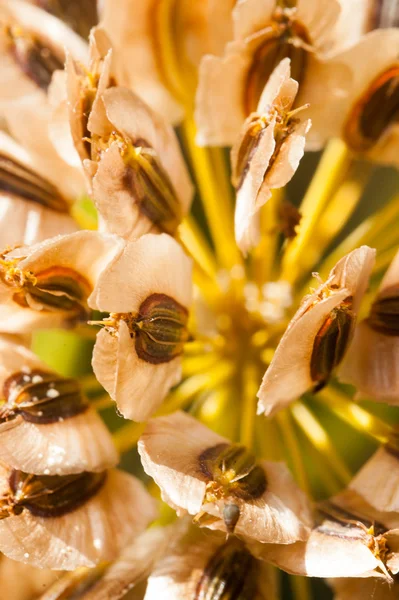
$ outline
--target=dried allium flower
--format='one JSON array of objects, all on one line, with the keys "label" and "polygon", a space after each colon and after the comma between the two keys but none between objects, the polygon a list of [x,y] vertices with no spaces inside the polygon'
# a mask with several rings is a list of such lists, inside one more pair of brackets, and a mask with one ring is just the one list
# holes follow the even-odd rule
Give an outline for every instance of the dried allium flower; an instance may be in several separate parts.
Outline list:
[{"label": "dried allium flower", "polygon": [[298,88],[297,82],[290,78],[290,60],[287,58],[280,62],[272,74],[262,93],[256,111],[249,116],[245,122],[240,135],[232,149],[231,157],[233,176],[233,183],[237,190],[237,201],[235,215],[235,232],[237,243],[243,253],[247,254],[248,250],[260,242],[260,209],[271,197],[273,189],[284,187],[294,174],[304,153],[305,136],[311,125],[309,118],[302,122],[296,117],[298,110],[291,110],[293,105]]},{"label": "dried allium flower", "polygon": [[150,423],[139,441],[138,448],[145,471],[152,476],[161,489],[162,497],[180,516],[187,513],[195,516],[194,521],[203,526],[239,534],[249,539],[265,542],[288,544],[307,539],[312,521],[309,504],[302,492],[294,483],[285,465],[264,461],[257,463],[255,457],[243,446],[231,443],[183,413],[176,413],[167,417],[160,417]]},{"label": "dried allium flower", "polygon": [[148,419],[163,401],[170,388],[181,380],[181,356],[183,348],[189,337],[188,324],[189,309],[191,302],[191,261],[175,241],[168,235],[147,234],[134,242],[128,242],[120,256],[104,269],[90,298],[90,307],[111,314],[98,324],[105,326],[98,334],[93,356],[93,368],[97,378],[116,402],[121,413],[128,418],[140,421]]},{"label": "dried allium flower", "polygon": [[58,573],[50,570],[35,568],[29,565],[14,561],[2,555],[0,558],[0,574],[2,589],[2,593],[5,598],[15,600],[31,600],[41,594],[59,577]]},{"label": "dried allium flower", "polygon": [[305,297],[282,338],[271,363],[266,372],[258,394],[259,400],[258,411],[269,415],[286,406],[305,392],[314,388],[319,389],[326,384],[333,371],[341,362],[348,348],[353,334],[356,317],[362,297],[367,287],[370,274],[374,263],[375,251],[365,246],[352,252],[337,263],[325,282],[320,285],[313,293]]},{"label": "dried allium flower", "polygon": [[133,537],[143,531],[156,516],[155,503],[138,480],[129,474],[116,470],[94,473],[86,472],[70,475],[32,475],[2,466],[0,477],[1,496],[0,503],[0,551],[10,558],[39,567],[63,570],[73,570],[80,566],[92,567],[101,562],[114,559]]},{"label": "dried allium flower", "polygon": [[122,241],[112,236],[95,232],[83,231],[67,235],[54,237],[35,245],[6,250],[1,254],[0,265],[0,302],[1,308],[0,327],[3,333],[26,333],[38,328],[72,324],[87,319],[88,309],[87,300],[92,292],[99,273],[104,267],[122,248]]},{"label": "dried allium flower", "polygon": [[313,530],[307,542],[298,542],[290,546],[269,545],[255,545],[253,550],[258,556],[293,574],[330,578],[341,577],[374,577],[390,581],[399,572],[399,518],[397,513],[380,513],[363,501],[361,497],[350,491],[344,491],[327,501],[320,503],[317,514],[319,523]]},{"label": "dried allium flower", "polygon": [[99,416],[84,396],[77,380],[62,377],[53,372],[35,355],[23,346],[4,338],[0,338],[0,351],[3,357],[0,366],[0,386],[4,402],[0,407],[0,459],[12,468],[35,474],[55,475],[77,473],[84,471],[102,471],[117,464],[118,456],[108,430]]}]

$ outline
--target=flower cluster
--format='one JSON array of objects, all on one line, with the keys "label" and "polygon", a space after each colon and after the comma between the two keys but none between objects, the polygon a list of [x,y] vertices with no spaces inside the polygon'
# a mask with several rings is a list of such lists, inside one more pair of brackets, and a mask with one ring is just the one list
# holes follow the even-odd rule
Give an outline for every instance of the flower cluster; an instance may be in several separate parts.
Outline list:
[{"label": "flower cluster", "polygon": [[[312,599],[310,577],[326,579],[337,600],[361,598],[392,600],[399,595],[399,430],[394,425],[399,398],[399,199],[383,186],[385,173],[375,163],[399,167],[399,38],[396,3],[389,0],[196,0],[192,2],[141,0],[0,0],[0,431],[0,566],[3,597],[18,600],[217,600],[280,600],[282,576],[290,582],[294,599]],[[300,170],[305,151],[324,150],[302,199]],[[371,173],[382,180],[379,201],[374,214],[367,199]],[[362,447],[352,429],[371,438],[374,445]],[[75,368],[65,363],[68,350],[75,354]],[[89,348],[92,370],[84,366]]]}]

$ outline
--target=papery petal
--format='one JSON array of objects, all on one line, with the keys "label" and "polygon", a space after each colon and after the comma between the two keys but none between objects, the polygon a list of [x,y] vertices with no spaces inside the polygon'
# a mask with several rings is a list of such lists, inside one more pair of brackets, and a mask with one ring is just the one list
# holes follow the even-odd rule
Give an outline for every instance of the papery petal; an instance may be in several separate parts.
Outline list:
[{"label": "papery petal", "polygon": [[50,570],[38,569],[22,563],[14,561],[2,555],[0,559],[0,575],[3,598],[11,600],[29,600],[36,598],[46,590],[59,576],[59,574]]},{"label": "papery petal", "polygon": [[316,3],[311,0],[298,0],[297,7],[296,20],[305,26],[307,30],[313,45],[316,47],[318,51],[325,52],[335,48],[342,41],[336,39],[334,29],[341,12],[341,3],[337,0],[320,0]]},{"label": "papery petal", "polygon": [[330,581],[330,584],[335,591],[334,600],[364,600],[368,598],[372,598],[372,600],[396,600],[398,596],[399,586],[397,583],[391,584],[373,579],[339,579]]},{"label": "papery petal", "polygon": [[[366,246],[362,246],[339,261],[332,271],[326,283],[321,286],[312,294],[304,299],[300,307],[290,323],[278,346],[272,361],[265,374],[258,395],[259,399],[258,412],[269,416],[289,403],[314,386],[311,375],[310,365],[315,337],[329,313],[349,296],[353,298],[353,310],[356,314],[361,299],[367,287],[369,278],[374,262],[375,252]],[[326,286],[332,290],[331,294],[321,299]]]},{"label": "papery petal", "polygon": [[234,31],[235,39],[243,39],[260,30],[267,26],[271,21],[276,5],[276,0],[266,0],[262,2],[258,0],[238,0],[235,4],[233,11]]},{"label": "papery petal", "polygon": [[355,491],[377,510],[399,512],[399,453],[388,446],[379,448],[373,456],[365,463],[352,480],[349,487]]},{"label": "papery petal", "polygon": [[[188,415],[180,412],[153,420],[139,440],[138,447],[144,469],[155,481],[161,489],[162,498],[181,515],[187,513],[195,515],[202,510],[220,519],[209,527],[226,531],[225,526],[222,521],[223,500],[202,505],[207,480],[201,471],[199,458],[206,449],[228,441],[211,431]],[[307,539],[311,518],[310,510],[304,495],[294,483],[287,469],[281,464],[263,462],[259,464],[264,469],[266,478],[266,490],[259,498],[248,501],[234,500],[240,508],[240,517],[235,529],[236,533],[262,542],[283,543],[291,543],[299,539]]]},{"label": "papery petal", "polygon": [[81,507],[61,517],[51,518],[38,517],[25,510],[19,516],[12,516],[0,521],[0,549],[7,556],[13,559],[43,568],[66,570],[73,570],[80,566],[92,567],[100,562],[114,559],[133,537],[141,532],[156,517],[155,504],[141,483],[132,476],[120,471],[114,470],[107,473],[107,478],[101,490]]}]

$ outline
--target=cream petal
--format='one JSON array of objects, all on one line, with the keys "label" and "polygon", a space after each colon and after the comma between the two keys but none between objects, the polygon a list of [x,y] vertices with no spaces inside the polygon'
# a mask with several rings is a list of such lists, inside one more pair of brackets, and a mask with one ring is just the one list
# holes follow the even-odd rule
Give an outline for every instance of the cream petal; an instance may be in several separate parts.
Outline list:
[{"label": "cream petal", "polygon": [[11,336],[0,335],[0,353],[1,357],[0,366],[0,389],[3,390],[4,383],[11,375],[22,370],[30,370],[35,369],[44,370],[48,370],[47,366],[32,352],[18,341],[11,338]]},{"label": "cream petal", "polygon": [[134,342],[131,338],[128,326],[123,321],[119,325],[118,338],[114,337],[104,330],[99,332],[93,353],[93,369],[99,381],[117,403],[118,409],[124,417],[139,422],[147,421],[162,403],[170,389],[181,380],[181,362],[179,357],[165,363],[153,364],[139,358],[136,352]]},{"label": "cream petal", "polygon": [[257,112],[261,114],[266,113],[267,115],[273,105],[288,112],[294,102],[298,89],[298,83],[294,80],[290,78],[291,68],[291,62],[289,58],[284,58],[275,68],[269,78],[263,90],[257,106]]},{"label": "cream petal", "polygon": [[388,450],[388,448],[381,447],[363,466],[351,481],[349,488],[355,491],[377,510],[389,512],[392,511],[399,512],[399,457],[397,452]]},{"label": "cream petal", "polygon": [[384,402],[394,405],[399,405],[399,373],[398,369],[399,359],[399,338],[395,336],[387,336],[371,328],[366,320],[356,326],[353,340],[342,364],[337,373],[340,380],[356,387],[356,399],[371,398],[377,402]]},{"label": "cream petal", "polygon": [[388,288],[392,286],[397,286],[399,282],[399,252],[397,252],[395,256],[385,274],[382,280],[378,290],[378,296]]},{"label": "cream petal", "polygon": [[[180,412],[153,420],[149,425],[139,441],[138,448],[144,469],[155,481],[161,490],[162,498],[181,515],[187,513],[195,515],[202,510],[217,517],[220,521],[209,527],[226,530],[222,520],[223,501],[202,505],[205,492],[206,479],[200,469],[199,457],[207,448],[229,441],[219,436],[186,414]],[[240,510],[240,516],[235,530],[238,534],[264,542],[281,543],[291,543],[299,539],[307,539],[312,521],[309,506],[305,496],[296,485],[284,464],[261,462],[266,475],[267,489],[261,497],[250,502],[234,499]]]},{"label": "cream petal", "polygon": [[244,110],[243,99],[244,88],[248,69],[251,63],[251,55],[245,44],[241,42],[232,42],[227,45],[225,55],[221,58],[209,55],[202,59],[199,70],[199,82],[197,88],[195,118],[198,130],[196,140],[197,144],[201,146],[222,146],[233,145],[247,115]]},{"label": "cream petal", "polygon": [[222,55],[225,45],[233,39],[233,23],[232,10],[236,0],[208,0],[207,4],[208,14],[208,24],[210,40],[210,53],[216,55]]},{"label": "cream petal", "polygon": [[[126,166],[122,158],[117,144],[112,144],[102,155],[101,159],[96,168],[96,172],[92,180],[93,197],[98,211],[102,219],[102,227],[105,231],[119,235],[126,239],[136,239],[149,232],[154,228],[153,224],[140,210],[138,204],[134,202],[130,188],[126,188],[123,183],[126,170]],[[84,161],[86,166],[89,161]]]},{"label": "cream petal", "polygon": [[297,7],[296,19],[305,26],[312,41],[313,46],[319,51],[325,52],[334,48],[335,44],[334,28],[340,15],[341,9],[341,3],[337,0],[319,0],[316,3],[311,0],[298,0]]},{"label": "cream petal", "polygon": [[28,510],[24,510],[21,515],[9,517],[0,521],[0,549],[9,558],[43,568],[66,570],[73,570],[80,566],[92,567],[101,562],[115,559],[122,549],[156,517],[155,503],[138,480],[124,472],[116,470],[108,471],[106,482],[99,492],[81,507],[63,516],[55,518],[45,518],[32,515]]},{"label": "cream petal", "polygon": [[160,417],[149,422],[148,426],[138,442],[138,449],[145,472],[154,479],[161,490],[162,499],[177,511],[177,515],[181,516],[187,513],[194,515],[200,512],[205,491],[205,482],[201,476],[198,458],[205,449],[226,441],[225,439],[212,431],[191,417],[180,411],[166,417]]},{"label": "cream petal", "polygon": [[[313,520],[309,502],[304,494],[298,487],[284,463],[276,463],[263,461],[259,463],[265,471],[267,482],[267,489],[260,498],[249,502],[237,502],[240,509],[240,517],[235,528],[235,533],[249,539],[256,540],[262,543],[291,544],[299,540],[305,540],[309,537]],[[214,505],[204,505],[206,511],[222,519],[222,508]],[[209,527],[225,531],[225,526],[221,520]]]},{"label": "cream petal", "polygon": [[128,69],[134,63],[135,69],[129,69],[130,84],[151,107],[173,124],[178,123],[183,117],[183,110],[181,105],[174,97],[170,91],[166,88],[158,67],[157,49],[152,36],[148,29],[148,25],[153,15],[153,3],[149,0],[144,0],[139,3],[128,3],[124,0],[104,0],[101,24],[109,36],[115,49],[118,61],[124,63]]},{"label": "cream petal", "polygon": [[188,307],[191,303],[192,292],[191,279],[192,262],[185,254],[178,243],[167,234],[147,234],[139,239],[126,243],[123,251],[99,276],[94,290],[89,299],[89,305],[95,309],[107,312],[125,313],[137,311],[144,300],[153,293],[162,293],[172,297],[183,306]]},{"label": "cream petal", "polygon": [[399,584],[397,583],[391,584],[373,579],[339,579],[329,582],[335,591],[334,600],[363,600],[367,599],[378,600],[397,600],[399,589]]},{"label": "cream petal", "polygon": [[[353,299],[353,309],[356,314],[362,297],[367,287],[369,278],[375,259],[375,251],[366,246],[362,246],[341,259],[332,270],[326,283],[321,285],[314,293],[304,299],[300,307],[291,321],[278,346],[272,361],[265,374],[258,395],[258,413],[264,413],[269,416],[278,410],[284,407],[315,385],[311,378],[310,365],[315,337],[328,314],[350,295]],[[330,294],[320,300],[326,289],[330,289]]]},{"label": "cream petal", "polygon": [[111,435],[101,419],[93,409],[90,408],[83,413],[56,423],[40,424],[25,421],[21,415],[7,422],[0,424],[0,460],[15,469],[34,474],[57,475],[77,473],[84,471],[102,471],[108,468],[115,466],[118,461],[118,454],[113,444]]},{"label": "cream petal", "polygon": [[103,100],[107,116],[116,129],[133,141],[144,138],[155,151],[162,165],[170,178],[181,204],[183,214],[187,213],[190,207],[193,195],[193,189],[187,169],[174,131],[162,118],[157,115],[132,92],[125,88],[115,87],[104,91]]},{"label": "cream petal", "polygon": [[313,306],[310,310],[298,318],[294,317],[279,344],[273,358],[264,376],[258,394],[259,401],[258,406],[258,414],[269,416],[287,406],[305,392],[314,386],[310,371],[310,363],[315,337],[329,312],[340,304],[349,294],[347,290],[343,289]]},{"label": "cream petal", "polygon": [[354,44],[369,30],[373,28],[372,18],[375,11],[375,6],[373,0],[340,0],[341,7],[341,11],[333,33],[335,41],[334,46],[335,51],[341,50]]},{"label": "cream petal", "polygon": [[19,244],[28,245],[37,243],[59,234],[63,235],[71,233],[77,230],[76,222],[68,215],[47,209],[39,204],[21,199],[14,196],[0,195],[0,237],[3,247]]},{"label": "cream petal", "polygon": [[306,138],[306,136],[311,126],[311,121],[308,119],[300,124],[288,137],[286,141],[283,143],[275,161],[268,172],[266,176],[264,184],[271,189],[278,189],[284,187],[291,179],[295,173],[304,154]]},{"label": "cream petal", "polygon": [[[237,244],[244,255],[246,255],[250,249],[259,243],[260,239],[260,222],[259,211],[262,205],[270,198],[271,194],[269,189],[264,189],[261,196],[260,193],[269,161],[275,149],[274,133],[275,123],[275,118],[267,127],[266,127],[252,156],[248,164],[248,169],[243,180],[242,185],[238,188],[235,212],[235,236]],[[234,168],[234,154],[238,155],[238,144],[233,148],[232,155],[233,170]]]},{"label": "cream petal", "polygon": [[276,6],[276,0],[270,0],[260,1],[258,0],[238,0],[235,4],[233,11],[234,35],[235,39],[243,39],[264,28],[270,23]]}]

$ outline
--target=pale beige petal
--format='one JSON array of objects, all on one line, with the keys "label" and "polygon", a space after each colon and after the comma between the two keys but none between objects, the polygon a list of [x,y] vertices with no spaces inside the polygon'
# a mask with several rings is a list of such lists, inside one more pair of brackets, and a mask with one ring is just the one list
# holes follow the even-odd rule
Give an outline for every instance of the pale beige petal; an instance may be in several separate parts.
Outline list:
[{"label": "pale beige petal", "polygon": [[18,416],[10,421],[0,424],[0,459],[12,468],[35,474],[57,475],[77,473],[84,471],[102,471],[116,465],[119,457],[113,443],[111,435],[101,419],[93,409],[90,408],[83,413],[56,423],[40,424],[25,421],[22,416]]},{"label": "pale beige petal", "polygon": [[341,9],[341,3],[337,0],[319,0],[315,2],[312,0],[298,0],[297,5],[296,20],[305,26],[309,36],[313,45],[318,51],[325,52],[335,48],[335,43],[334,28],[340,15]]},{"label": "pale beige petal", "polygon": [[130,338],[130,333],[127,325],[121,320],[117,337],[113,336],[103,329],[98,334],[93,353],[92,365],[97,378],[109,394],[116,402],[120,413],[126,418],[139,422],[148,420],[162,403],[170,389],[181,380],[182,373],[180,356],[166,363],[153,364],[141,359],[136,353],[134,340]]},{"label": "pale beige petal", "polygon": [[374,27],[373,18],[375,10],[375,4],[373,0],[340,0],[341,7],[341,11],[334,30],[334,50],[338,51],[356,43],[365,33]]},{"label": "pale beige petal", "polygon": [[397,600],[399,592],[399,584],[397,583],[391,584],[373,579],[337,579],[329,582],[335,591],[334,600]]},{"label": "pale beige petal", "polygon": [[[150,0],[144,0],[140,2],[128,3],[124,0],[104,0],[101,24],[110,38],[115,49],[118,62],[122,62],[129,69],[130,85],[151,107],[173,124],[179,122],[183,116],[183,111],[182,107],[165,86],[164,80],[159,72],[157,54],[158,48],[154,42],[153,33],[147,26],[152,21],[154,6]],[[134,63],[134,69],[129,68]]]},{"label": "pale beige petal", "polygon": [[138,480],[122,471],[112,470],[107,474],[106,482],[99,492],[83,506],[61,517],[53,518],[36,517],[25,509],[21,515],[9,517],[0,521],[0,549],[6,556],[19,561],[43,568],[66,570],[73,570],[80,566],[92,567],[101,562],[115,559],[122,549],[156,517],[155,503]]},{"label": "pale beige petal", "polygon": [[235,5],[233,11],[234,33],[236,39],[245,38],[266,27],[271,21],[276,5],[276,0],[270,0],[260,1],[258,0],[238,0]]},{"label": "pale beige petal", "polygon": [[224,438],[213,432],[193,418],[180,411],[166,417],[161,417],[150,421],[145,431],[138,442],[138,449],[144,469],[155,481],[161,490],[162,499],[177,511],[177,515],[181,516],[187,513],[194,515],[200,512],[205,491],[205,482],[200,470],[198,458],[205,449],[227,441]]},{"label": "pale beige petal", "polygon": [[[353,299],[353,308],[355,315],[362,297],[367,287],[369,278],[375,259],[375,251],[366,246],[362,246],[341,259],[332,270],[326,283],[321,285],[313,294],[305,298],[290,323],[277,348],[272,361],[265,374],[258,395],[259,399],[258,413],[264,413],[269,416],[278,410],[284,407],[314,386],[311,376],[310,364],[315,337],[328,314],[350,295]],[[320,295],[325,293],[326,287],[331,290],[329,295],[320,301]]]},{"label": "pale beige petal", "polygon": [[264,376],[258,394],[259,401],[258,406],[258,414],[263,414],[270,416],[288,405],[314,386],[311,376],[310,363],[315,337],[328,314],[344,300],[349,294],[348,290],[342,289],[331,296],[317,303],[304,314],[294,317],[280,342],[274,355],[273,359]]},{"label": "pale beige petal", "polygon": [[[274,118],[269,125],[264,129],[256,148],[248,163],[248,169],[241,185],[237,191],[237,195],[235,213],[235,236],[237,244],[243,254],[246,255],[250,249],[257,245],[260,239],[260,223],[259,210],[271,196],[270,189],[264,189],[262,195],[260,193],[269,161],[273,153],[275,146],[274,134],[275,122]],[[241,139],[238,144],[232,149],[232,166],[234,170],[234,158],[238,153],[238,149]]]},{"label": "pale beige petal", "polygon": [[198,130],[196,140],[200,146],[220,146],[233,145],[247,115],[243,103],[244,88],[248,69],[251,63],[251,54],[243,42],[232,42],[227,45],[225,55],[221,58],[209,55],[202,59],[199,71],[199,83],[197,88],[195,118]]},{"label": "pale beige petal", "polygon": [[261,114],[268,113],[273,105],[285,111],[289,111],[295,99],[299,85],[295,80],[290,78],[291,68],[291,62],[289,58],[284,58],[275,68],[269,78],[263,90],[257,106],[257,112]]},{"label": "pale beige petal", "polygon": [[131,139],[134,143],[137,139],[145,140],[156,152],[161,164],[169,176],[181,204],[183,214],[188,213],[193,195],[193,189],[187,169],[174,131],[162,118],[157,115],[131,91],[125,88],[115,87],[105,91],[103,97],[106,113],[109,120],[119,132]]},{"label": "pale beige petal", "polygon": [[233,39],[233,20],[232,11],[236,0],[208,0],[207,4],[208,14],[208,22],[210,41],[210,53],[216,55],[221,55],[226,44]]},{"label": "pale beige petal", "polygon": [[6,379],[12,375],[22,370],[30,370],[35,369],[44,370],[48,370],[48,367],[31,351],[17,340],[12,339],[11,336],[0,335],[0,353],[1,357],[0,366],[0,388],[2,391]]},{"label": "pale beige petal", "polygon": [[366,320],[356,326],[353,340],[342,364],[337,373],[340,380],[356,387],[356,399],[370,398],[377,402],[384,402],[394,405],[399,405],[399,338],[395,336],[388,336],[371,328]]},{"label": "pale beige petal", "polygon": [[304,154],[306,140],[306,136],[311,126],[310,118],[298,125],[298,127],[289,135],[287,139],[282,145],[275,161],[268,172],[266,176],[264,184],[271,189],[278,189],[284,187],[291,179],[295,173]]},{"label": "pale beige petal", "polygon": [[399,512],[399,460],[398,453],[393,450],[389,452],[388,448],[381,447],[363,466],[350,483],[349,487],[360,495],[370,504],[378,510],[390,512],[391,511]]},{"label": "pale beige petal", "polygon": [[[126,171],[126,166],[122,158],[117,144],[112,144],[102,155],[101,159],[97,166],[92,181],[93,198],[101,219],[101,230],[119,235],[126,239],[136,239],[155,228],[151,220],[141,212],[138,204],[134,202],[131,189],[123,184]],[[89,166],[89,161],[85,161],[85,168]],[[91,162],[90,167],[96,164]]]},{"label": "pale beige petal", "polygon": [[385,274],[382,280],[378,290],[378,296],[388,288],[392,286],[397,286],[399,283],[399,252],[397,252],[395,256]]},{"label": "pale beige petal", "polygon": [[[240,508],[240,517],[235,528],[236,533],[248,539],[256,540],[262,543],[291,544],[299,540],[306,540],[309,536],[313,522],[309,501],[294,481],[290,472],[284,464],[262,461],[261,465],[265,471],[267,483],[266,491],[260,498],[249,502],[237,502]],[[209,505],[204,505],[204,509],[211,514],[218,516],[221,520],[209,527],[226,531],[222,519],[222,512],[223,506]]]},{"label": "pale beige petal", "polygon": [[191,279],[192,262],[173,238],[166,234],[148,234],[135,241],[126,243],[122,253],[99,275],[96,286],[89,300],[89,305],[95,309],[108,312],[125,313],[137,311],[144,300],[153,293],[162,293],[172,297],[183,306],[188,307],[191,303],[192,292]]},{"label": "pale beige petal", "polygon": [[9,195],[0,194],[0,238],[3,247],[19,244],[28,245],[37,243],[59,234],[65,235],[77,231],[77,223],[68,215],[51,210],[37,203],[32,202]]}]

